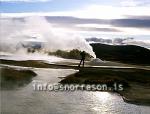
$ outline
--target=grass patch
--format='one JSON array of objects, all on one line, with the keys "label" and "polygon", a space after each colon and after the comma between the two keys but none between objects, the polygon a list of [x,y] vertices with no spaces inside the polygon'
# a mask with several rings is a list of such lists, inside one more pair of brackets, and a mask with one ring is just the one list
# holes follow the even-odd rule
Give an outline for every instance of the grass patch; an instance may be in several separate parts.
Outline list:
[{"label": "grass patch", "polygon": [[[75,77],[72,79],[77,80],[81,80],[76,82],[79,83],[80,83],[91,82],[86,80],[105,80],[103,81],[108,80],[117,81],[134,82],[136,82],[145,84],[149,84],[150,82],[150,71],[146,70],[138,69],[104,69],[100,68],[102,69],[96,68],[83,68],[79,70],[80,71],[76,73],[67,77],[63,80],[62,79],[61,83],[71,82],[70,83],[72,82],[71,77]],[[96,81],[95,82],[96,84]]]},{"label": "grass patch", "polygon": [[21,70],[10,68],[1,68],[1,83],[0,83],[1,85],[1,89],[10,89],[15,88],[21,86],[23,86],[27,84],[32,81],[32,79],[35,75],[36,77],[36,73],[32,72],[34,71],[28,70]]}]

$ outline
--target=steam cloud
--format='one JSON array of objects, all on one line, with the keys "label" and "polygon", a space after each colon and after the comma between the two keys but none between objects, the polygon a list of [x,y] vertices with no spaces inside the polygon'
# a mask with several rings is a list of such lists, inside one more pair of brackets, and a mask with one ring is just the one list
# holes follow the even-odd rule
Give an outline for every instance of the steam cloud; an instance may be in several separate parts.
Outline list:
[{"label": "steam cloud", "polygon": [[0,51],[11,52],[16,52],[16,49],[17,45],[21,43],[21,42],[28,41],[32,40],[42,42],[44,43],[44,49],[48,51],[55,51],[59,49],[66,50],[76,49],[83,50],[89,53],[95,57],[95,55],[93,51],[92,52],[92,48],[84,39],[74,35],[70,35],[62,32],[63,31],[58,30],[51,25],[45,18],[46,17],[39,17],[29,16],[31,17],[13,18],[1,18],[1,28],[0,37],[1,35],[0,42]]}]

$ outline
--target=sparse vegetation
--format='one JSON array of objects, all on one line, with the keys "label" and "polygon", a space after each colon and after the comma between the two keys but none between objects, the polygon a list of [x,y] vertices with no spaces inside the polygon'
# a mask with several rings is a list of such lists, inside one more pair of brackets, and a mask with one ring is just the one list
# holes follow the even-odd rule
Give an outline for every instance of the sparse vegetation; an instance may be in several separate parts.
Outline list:
[{"label": "sparse vegetation", "polygon": [[[47,55],[53,55],[64,58],[69,59],[75,59],[80,60],[81,58],[80,54],[81,52],[81,51],[77,49],[74,49],[69,51],[59,50],[58,50],[54,52],[46,51],[44,52],[49,54]],[[27,52],[30,53],[41,52],[44,50],[39,49],[29,48],[27,48]],[[92,60],[90,59],[94,57],[92,56],[88,53],[86,51],[86,56],[85,60]]]},{"label": "sparse vegetation", "polygon": [[[53,55],[64,58],[69,59],[77,59],[77,60],[81,59],[80,52],[81,54],[81,51],[77,49],[74,49],[72,50],[68,52],[69,51],[58,50],[55,52],[48,52],[49,55]],[[84,60],[89,60],[93,57],[88,53],[86,53],[86,59]]]},{"label": "sparse vegetation", "polygon": [[37,73],[32,72],[34,71],[28,70],[22,70],[10,68],[1,68],[1,79],[0,83],[1,85],[1,89],[9,89],[14,88],[19,86],[19,87],[29,83],[30,81],[31,83],[32,78],[37,75],[35,74]]}]

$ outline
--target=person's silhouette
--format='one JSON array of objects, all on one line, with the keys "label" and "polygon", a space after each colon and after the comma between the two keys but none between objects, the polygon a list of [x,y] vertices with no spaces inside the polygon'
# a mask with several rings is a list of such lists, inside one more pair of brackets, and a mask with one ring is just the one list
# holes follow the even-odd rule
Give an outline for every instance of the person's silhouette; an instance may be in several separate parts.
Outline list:
[{"label": "person's silhouette", "polygon": [[78,64],[79,68],[82,62],[83,64],[83,68],[84,66],[84,62],[86,54],[85,51],[83,51],[79,54],[81,55],[81,59],[79,65]]}]

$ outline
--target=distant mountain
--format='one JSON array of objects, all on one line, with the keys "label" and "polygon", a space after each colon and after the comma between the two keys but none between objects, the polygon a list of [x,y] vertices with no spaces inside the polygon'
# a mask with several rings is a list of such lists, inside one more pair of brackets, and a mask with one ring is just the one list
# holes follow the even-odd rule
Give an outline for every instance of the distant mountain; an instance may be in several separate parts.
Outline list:
[{"label": "distant mountain", "polygon": [[112,44],[113,40],[112,42],[112,39],[106,39],[93,37],[91,38],[86,38],[85,40],[88,42],[101,43],[105,43],[110,44],[108,43]]},{"label": "distant mountain", "polygon": [[93,50],[95,53],[98,59],[99,58],[103,60],[112,61],[119,61],[125,63],[137,64],[150,65],[150,50],[139,46],[131,45],[110,45],[98,43],[91,43],[93,44],[89,44],[93,47]]},{"label": "distant mountain", "polygon": [[120,38],[108,39],[100,38],[92,37],[90,38],[86,38],[86,41],[89,42],[97,43],[110,44],[118,45],[119,43],[119,45],[124,44],[125,44],[124,41],[131,40],[135,39],[133,38],[128,37],[130,38]]}]

